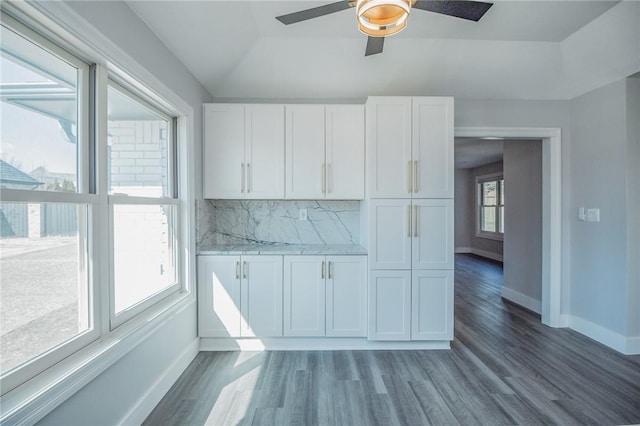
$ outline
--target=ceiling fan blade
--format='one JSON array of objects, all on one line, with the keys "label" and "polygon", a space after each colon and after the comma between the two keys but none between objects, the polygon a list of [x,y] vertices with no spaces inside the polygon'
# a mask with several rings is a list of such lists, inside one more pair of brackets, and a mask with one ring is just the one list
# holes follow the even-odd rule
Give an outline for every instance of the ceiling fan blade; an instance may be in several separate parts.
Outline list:
[{"label": "ceiling fan blade", "polygon": [[351,0],[341,1],[313,8],[308,9],[293,13],[276,17],[276,19],[286,25],[295,23],[315,18],[337,12],[348,9],[354,6],[355,2]]},{"label": "ceiling fan blade", "polygon": [[365,54],[365,56],[369,56],[377,54],[382,53],[383,49],[384,41],[384,37],[373,37],[369,36],[368,39]]},{"label": "ceiling fan blade", "polygon": [[419,9],[441,14],[478,22],[494,3],[490,3],[477,1],[459,0],[444,1],[440,0],[418,0],[411,8]]}]

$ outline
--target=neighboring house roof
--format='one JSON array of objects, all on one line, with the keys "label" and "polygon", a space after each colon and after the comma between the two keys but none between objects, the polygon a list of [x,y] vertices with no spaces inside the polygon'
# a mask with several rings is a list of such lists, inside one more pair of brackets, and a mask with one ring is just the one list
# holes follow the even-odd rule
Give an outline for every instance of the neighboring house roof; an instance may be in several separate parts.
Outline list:
[{"label": "neighboring house roof", "polygon": [[2,160],[0,160],[0,187],[5,188],[12,188],[14,189],[22,187],[28,187],[32,189],[42,184],[43,183],[39,181]]}]

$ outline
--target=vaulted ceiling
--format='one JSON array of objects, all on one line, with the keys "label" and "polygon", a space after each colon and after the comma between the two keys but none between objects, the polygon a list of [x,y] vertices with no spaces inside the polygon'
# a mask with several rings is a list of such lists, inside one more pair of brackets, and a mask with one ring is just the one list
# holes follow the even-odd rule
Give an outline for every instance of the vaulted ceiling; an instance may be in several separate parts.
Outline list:
[{"label": "vaulted ceiling", "polygon": [[[312,1],[128,1],[129,6],[191,72],[215,98],[272,99],[318,98],[362,99],[369,95],[451,95],[456,97],[490,99],[571,99],[597,84],[598,70],[583,75],[581,63],[589,59],[587,54],[577,54],[595,35],[580,35],[595,21],[612,12],[618,1],[498,1],[478,23],[418,10],[413,10],[406,30],[386,39],[383,54],[364,57],[366,37],[357,30],[354,9],[287,26],[277,21],[276,16],[328,3]],[[636,46],[620,46],[613,49],[622,60],[640,64],[640,47],[637,58],[626,59]],[[623,11],[614,19],[625,20]],[[607,51],[610,46],[600,46],[600,50]],[[617,39],[628,36],[616,34]]]}]

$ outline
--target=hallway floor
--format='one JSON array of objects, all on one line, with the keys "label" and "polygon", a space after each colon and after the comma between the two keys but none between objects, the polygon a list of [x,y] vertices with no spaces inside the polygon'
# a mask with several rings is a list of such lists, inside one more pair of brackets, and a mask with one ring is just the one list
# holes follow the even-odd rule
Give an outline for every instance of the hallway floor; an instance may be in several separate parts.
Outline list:
[{"label": "hallway floor", "polygon": [[552,329],[541,324],[539,316],[501,299],[502,265],[471,255],[456,255],[455,294],[455,338],[449,351],[393,351],[201,352],[145,421],[147,425],[176,424],[194,425],[207,424],[321,425],[532,424],[625,424],[640,423],[640,356],[624,356],[569,329]]}]

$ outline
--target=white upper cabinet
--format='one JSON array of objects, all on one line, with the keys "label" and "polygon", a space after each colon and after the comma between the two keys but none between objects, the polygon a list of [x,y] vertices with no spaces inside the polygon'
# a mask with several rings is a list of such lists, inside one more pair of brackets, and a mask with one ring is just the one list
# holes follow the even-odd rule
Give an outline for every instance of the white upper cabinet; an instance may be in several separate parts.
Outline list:
[{"label": "white upper cabinet", "polygon": [[324,199],[326,170],[325,155],[325,110],[323,105],[294,105],[286,107],[286,197],[292,199]]},{"label": "white upper cabinet", "polygon": [[325,198],[342,200],[351,199],[364,199],[365,158],[364,125],[364,105],[335,105],[326,107],[326,147]]},{"label": "white upper cabinet", "polygon": [[454,198],[454,147],[453,98],[445,97],[420,97],[413,98],[412,115],[412,148],[413,170],[413,198]]},{"label": "white upper cabinet", "polygon": [[367,190],[369,198],[410,198],[412,193],[411,182],[412,177],[411,172],[411,98],[405,97],[369,97],[366,106],[367,174]]},{"label": "white upper cabinet", "polygon": [[284,113],[284,105],[245,105],[245,199],[280,199],[284,198]]},{"label": "white upper cabinet", "polygon": [[203,172],[204,180],[203,184],[204,198],[243,198],[244,168],[244,146],[245,134],[244,105],[222,104],[204,104],[204,155]]},{"label": "white upper cabinet", "polygon": [[204,104],[204,161],[203,166],[204,186],[204,198],[215,199],[284,199],[284,105]]},{"label": "white upper cabinet", "polygon": [[453,178],[454,174],[453,151],[453,99],[448,97],[370,97],[366,103],[367,125],[367,188],[369,198],[453,198]]},{"label": "white upper cabinet", "polygon": [[364,199],[364,111],[362,105],[287,105],[286,110],[286,199]]}]

